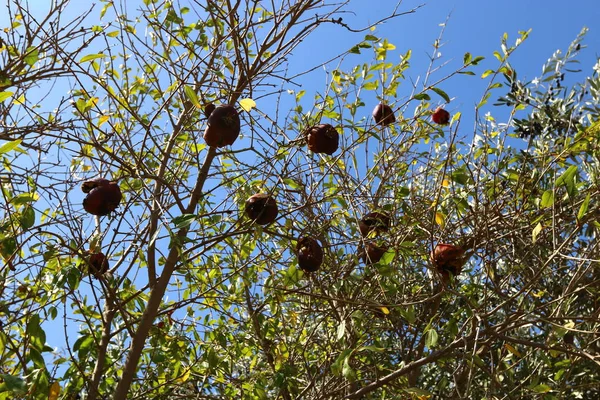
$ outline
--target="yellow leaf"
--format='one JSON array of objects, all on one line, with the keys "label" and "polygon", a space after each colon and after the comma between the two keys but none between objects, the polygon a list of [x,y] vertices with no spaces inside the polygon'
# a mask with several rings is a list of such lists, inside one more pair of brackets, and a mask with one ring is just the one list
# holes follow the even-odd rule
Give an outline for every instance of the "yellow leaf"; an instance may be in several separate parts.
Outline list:
[{"label": "yellow leaf", "polygon": [[239,101],[241,107],[247,112],[249,112],[252,108],[256,107],[256,102],[253,100],[249,98],[246,98]]},{"label": "yellow leaf", "polygon": [[450,184],[448,180],[446,179],[445,178],[442,182],[442,186],[444,187],[448,187]]},{"label": "yellow leaf", "polygon": [[191,370],[190,368],[189,368],[185,370],[185,372],[181,376],[177,378],[177,382],[182,383],[186,382],[189,379]]},{"label": "yellow leaf", "polygon": [[511,345],[507,343],[505,343],[504,346],[509,352],[520,358],[522,357],[521,353],[514,347]]},{"label": "yellow leaf", "polygon": [[98,125],[99,127],[103,124],[108,121],[110,117],[107,115],[103,115],[98,118]]},{"label": "yellow leaf", "polygon": [[445,215],[440,212],[436,212],[435,216],[435,220],[436,222],[440,227],[444,227],[445,219]]},{"label": "yellow leaf", "polygon": [[54,382],[50,387],[48,398],[48,400],[57,400],[60,393],[61,388],[59,383],[58,382]]},{"label": "yellow leaf", "polygon": [[388,308],[383,306],[381,307],[380,308],[383,313],[383,314],[387,315],[391,313],[390,312]]}]

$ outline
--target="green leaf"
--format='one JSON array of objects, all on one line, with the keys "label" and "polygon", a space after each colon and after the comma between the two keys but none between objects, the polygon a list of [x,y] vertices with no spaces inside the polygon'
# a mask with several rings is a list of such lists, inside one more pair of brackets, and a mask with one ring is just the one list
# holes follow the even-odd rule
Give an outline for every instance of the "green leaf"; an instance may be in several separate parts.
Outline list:
[{"label": "green leaf", "polygon": [[[18,145],[22,142],[22,138],[17,140],[8,142],[0,146],[0,155],[3,154],[7,153],[13,150],[18,147]],[[2,92],[5,93],[7,92]],[[1,92],[0,95],[1,97]]]},{"label": "green leaf", "polygon": [[482,79],[487,77],[488,76],[495,73],[495,71],[493,70],[487,70],[483,72],[481,76]]},{"label": "green leaf", "polygon": [[433,348],[437,345],[438,341],[438,336],[437,332],[433,329],[429,329],[426,333],[425,343],[428,348]]},{"label": "green leaf", "polygon": [[468,52],[467,51],[464,55],[463,59],[463,63],[465,66],[469,64],[471,64],[470,63],[472,59],[472,55]]},{"label": "green leaf", "polygon": [[0,102],[2,102],[7,99],[11,97],[14,93],[15,92],[6,91],[2,91],[4,92],[0,92]]},{"label": "green leaf", "polygon": [[349,363],[350,357],[347,357],[344,361],[342,371],[342,375],[347,379],[354,381],[356,377],[354,370],[352,368]]},{"label": "green leaf", "polygon": [[186,95],[189,100],[195,107],[200,108],[201,108],[201,105],[195,92],[190,86],[186,85],[184,87],[184,91]]},{"label": "green leaf", "polygon": [[572,164],[556,181],[556,186],[565,186],[567,190],[568,196],[573,197],[576,191],[575,184],[575,178],[577,171],[577,166]]},{"label": "green leaf", "polygon": [[590,193],[588,193],[584,201],[580,207],[577,217],[578,222],[579,221],[582,221],[586,214],[588,210],[590,199]]},{"label": "green leaf", "polygon": [[471,65],[478,65],[479,62],[485,59],[486,58],[482,56],[478,56],[476,57],[471,61]]},{"label": "green leaf", "polygon": [[39,50],[35,47],[28,47],[26,51],[24,59],[24,62],[30,66],[33,66],[39,59]]},{"label": "green leaf", "polygon": [[537,393],[547,393],[551,391],[553,389],[549,386],[544,384],[540,384],[530,389]]},{"label": "green leaf", "polygon": [[95,54],[90,54],[85,56],[80,59],[80,63],[88,62],[99,58],[104,58],[105,56],[105,55],[101,53],[97,53]]},{"label": "green leaf", "polygon": [[0,378],[4,381],[5,386],[7,390],[16,393],[20,394],[24,394],[26,390],[26,385],[24,380],[19,377],[7,374],[0,374]]},{"label": "green leaf", "polygon": [[440,96],[448,103],[450,102],[450,99],[448,95],[442,90],[436,87],[433,87],[432,90]]},{"label": "green leaf", "polygon": [[33,208],[29,205],[27,205],[22,211],[19,220],[20,218],[20,224],[22,228],[26,230],[34,226],[35,222],[35,212]]},{"label": "green leaf", "polygon": [[540,206],[543,208],[548,208],[552,206],[554,202],[554,194],[553,190],[546,190],[543,194],[541,200]]},{"label": "green leaf", "polygon": [[196,215],[194,214],[185,214],[174,218],[172,221],[174,223],[175,227],[179,229],[190,226],[196,219]]},{"label": "green leaf", "polygon": [[36,194],[28,193],[23,193],[13,197],[10,201],[10,203],[19,206],[17,205],[22,205],[32,203],[36,201],[38,197]]},{"label": "green leaf", "polygon": [[360,47],[358,46],[353,46],[349,51],[349,53],[356,54],[361,54],[360,51]]},{"label": "green leaf", "polygon": [[396,253],[395,251],[390,249],[384,253],[379,262],[382,265],[387,265],[391,264],[391,263],[395,257]]},{"label": "green leaf", "polygon": [[419,100],[431,100],[430,96],[428,94],[424,93],[419,93],[414,96],[414,99]]}]

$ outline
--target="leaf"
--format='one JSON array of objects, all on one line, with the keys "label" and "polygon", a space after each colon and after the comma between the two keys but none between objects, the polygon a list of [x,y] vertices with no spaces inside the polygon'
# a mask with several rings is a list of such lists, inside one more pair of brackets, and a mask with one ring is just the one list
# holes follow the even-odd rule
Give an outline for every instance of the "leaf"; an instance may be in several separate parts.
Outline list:
[{"label": "leaf", "polygon": [[584,201],[580,207],[577,217],[577,219],[580,223],[582,221],[586,214],[588,210],[590,199],[590,193],[588,193]]},{"label": "leaf", "polygon": [[516,356],[520,358],[522,358],[522,354],[514,347],[511,345],[507,343],[505,343],[504,346],[509,352]]},{"label": "leaf", "polygon": [[433,348],[437,345],[438,341],[438,336],[437,332],[433,329],[429,329],[426,333],[425,343],[428,348]]},{"label": "leaf", "polygon": [[342,321],[341,325],[340,323],[337,330],[337,340],[339,341],[344,337],[346,324],[345,321]]},{"label": "leaf", "polygon": [[256,102],[250,98],[246,98],[239,101],[240,106],[247,112],[248,112],[254,108],[255,106],[256,108]]},{"label": "leaf", "polygon": [[353,369],[351,367],[349,363],[350,357],[346,357],[344,361],[342,370],[342,374],[345,378],[350,380],[353,381],[355,380],[355,373]]},{"label": "leaf", "polygon": [[481,78],[483,79],[490,75],[495,73],[495,71],[493,70],[487,70],[482,73]]},{"label": "leaf", "polygon": [[21,213],[19,220],[20,220],[21,227],[25,230],[26,230],[30,228],[35,225],[35,212],[33,208],[29,205],[27,205],[23,210]]},{"label": "leaf", "polygon": [[542,195],[540,206],[543,208],[548,208],[552,206],[554,202],[554,194],[553,190],[546,190]]},{"label": "leaf", "polygon": [[195,92],[190,86],[186,85],[184,87],[184,91],[187,97],[193,105],[197,108],[201,108],[201,105]]},{"label": "leaf", "polygon": [[25,381],[19,377],[7,374],[0,374],[0,378],[3,380],[6,385],[6,388],[10,391],[21,394],[25,393],[26,387]]},{"label": "leaf", "polygon": [[387,307],[383,306],[380,307],[380,308],[384,315],[389,315],[390,313],[389,309]]},{"label": "leaf", "polygon": [[0,146],[0,155],[3,154],[7,153],[13,150],[18,147],[18,146],[22,141],[22,139],[18,139],[18,140],[8,142]]},{"label": "leaf", "polygon": [[60,393],[61,388],[59,383],[58,382],[54,382],[50,387],[48,398],[48,400],[57,400]]},{"label": "leaf", "polygon": [[532,232],[532,241],[535,243],[537,239],[537,237],[542,230],[543,229],[543,225],[540,223],[538,223]]},{"label": "leaf", "polygon": [[190,226],[195,219],[196,219],[196,215],[194,214],[185,214],[174,218],[172,221],[174,223],[175,227],[179,229]]},{"label": "leaf", "polygon": [[2,102],[7,99],[11,97],[14,93],[9,91],[2,91],[4,92],[0,92],[0,102]]},{"label": "leaf", "polygon": [[379,264],[384,265],[390,265],[393,260],[395,257],[396,253],[394,250],[390,249],[384,253],[379,262]]},{"label": "leaf", "polygon": [[565,186],[567,190],[568,195],[572,198],[575,194],[575,178],[577,171],[577,165],[571,165],[556,181],[556,186]]},{"label": "leaf", "polygon": [[425,93],[419,93],[414,96],[414,99],[419,100],[431,100],[430,96]]},{"label": "leaf", "polygon": [[104,58],[105,56],[105,55],[101,53],[97,53],[95,54],[91,54],[84,56],[80,59],[80,63],[82,63],[92,61],[99,58]]},{"label": "leaf", "polygon": [[468,52],[467,51],[464,55],[463,60],[463,65],[467,65],[471,62],[472,58],[472,55]]},{"label": "leaf", "polygon": [[448,95],[442,90],[436,87],[432,87],[431,90],[432,90],[439,95],[448,103],[450,102],[450,99]]},{"label": "leaf", "polygon": [[435,221],[442,229],[444,226],[445,220],[445,216],[444,214],[440,212],[436,212],[435,215]]},{"label": "leaf", "polygon": [[553,389],[549,386],[544,384],[540,384],[530,389],[537,393],[547,393],[551,391]]},{"label": "leaf", "polygon": [[39,57],[39,50],[35,47],[30,47],[26,49],[26,54],[24,58],[24,62],[30,66],[32,66],[38,61]]}]

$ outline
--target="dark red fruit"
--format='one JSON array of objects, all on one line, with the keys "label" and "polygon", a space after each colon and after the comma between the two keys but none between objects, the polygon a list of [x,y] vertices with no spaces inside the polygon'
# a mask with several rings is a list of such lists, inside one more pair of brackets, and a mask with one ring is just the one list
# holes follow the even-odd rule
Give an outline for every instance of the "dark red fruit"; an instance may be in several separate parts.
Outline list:
[{"label": "dark red fruit", "polygon": [[83,208],[89,213],[94,215],[103,216],[108,214],[117,208],[122,198],[122,195],[119,186],[116,182],[110,182],[105,179],[96,179],[89,181],[83,183],[82,189],[87,195],[83,201]]},{"label": "dark red fruit", "polygon": [[462,268],[466,261],[464,257],[465,251],[462,247],[455,246],[450,244],[438,243],[430,255],[431,261],[437,272],[441,274],[444,282],[449,282],[451,276],[456,276],[460,274],[462,270]]},{"label": "dark red fruit", "polygon": [[99,186],[104,186],[110,183],[107,179],[101,178],[94,178],[96,179],[88,180],[82,183],[81,188],[82,192],[84,193],[88,193],[93,189]]},{"label": "dark red fruit", "polygon": [[432,115],[432,119],[434,123],[442,125],[444,125],[448,124],[450,120],[450,113],[441,107],[438,107],[434,112]]},{"label": "dark red fruit", "polygon": [[210,104],[206,104],[204,108],[204,114],[208,119],[212,113],[216,108],[216,106],[212,103],[208,103]]},{"label": "dark red fruit", "polygon": [[208,126],[207,126],[204,134],[204,138],[207,144],[212,147],[224,147],[233,144],[239,135],[241,125],[239,115],[233,106],[229,105],[220,105],[213,110],[208,117]]},{"label": "dark red fruit", "polygon": [[387,246],[379,246],[372,242],[366,244],[364,249],[362,253],[362,259],[365,264],[368,265],[379,262],[383,255],[387,252],[388,248]]},{"label": "dark red fruit", "polygon": [[89,271],[92,275],[98,278],[108,271],[109,267],[108,261],[106,257],[102,252],[97,252],[99,253],[94,253],[90,254],[88,259]]},{"label": "dark red fruit", "polygon": [[245,204],[245,212],[248,217],[260,225],[266,225],[272,223],[276,218],[278,214],[278,207],[275,199],[268,194],[263,193],[259,193],[248,198]]},{"label": "dark red fruit", "polygon": [[366,237],[369,233],[374,232],[378,234],[382,232],[388,231],[390,226],[390,218],[387,214],[379,212],[372,212],[365,215],[359,222],[359,229],[363,237]]},{"label": "dark red fruit", "polygon": [[311,237],[304,237],[299,239],[296,248],[299,266],[303,270],[307,272],[314,272],[318,270],[323,260],[323,251],[318,241]]},{"label": "dark red fruit", "polygon": [[393,111],[389,105],[383,103],[379,103],[373,110],[372,115],[376,123],[385,126],[392,124],[396,121]]},{"label": "dark red fruit", "polygon": [[323,153],[331,155],[338,149],[339,143],[339,134],[333,126],[329,124],[321,124],[312,127],[305,132],[307,139],[309,149],[316,153]]}]

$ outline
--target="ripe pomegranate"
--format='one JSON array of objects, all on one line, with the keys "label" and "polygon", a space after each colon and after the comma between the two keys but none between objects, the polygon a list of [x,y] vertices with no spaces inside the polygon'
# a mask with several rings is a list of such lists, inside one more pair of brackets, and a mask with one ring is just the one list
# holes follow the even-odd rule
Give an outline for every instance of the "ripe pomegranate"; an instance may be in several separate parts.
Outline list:
[{"label": "ripe pomegranate", "polygon": [[389,229],[391,220],[389,215],[381,212],[370,212],[363,216],[363,217],[359,222],[359,229],[363,237],[369,236],[369,233],[374,232],[378,234],[382,232],[387,232]]},{"label": "ripe pomegranate", "polygon": [[298,240],[296,248],[299,266],[304,272],[313,272],[317,271],[322,263],[324,254],[322,249],[317,240],[311,237],[304,237]]},{"label": "ripe pomegranate", "polygon": [[207,126],[204,134],[204,138],[207,144],[212,147],[224,147],[233,144],[239,135],[241,125],[239,115],[235,108],[230,105],[219,105],[213,110],[208,117],[208,126]]},{"label": "ripe pomegranate", "polygon": [[245,212],[248,217],[260,225],[266,225],[272,223],[276,218],[278,214],[278,207],[275,199],[268,194],[263,193],[259,193],[248,198],[245,204]]},{"label": "ripe pomegranate", "polygon": [[116,182],[112,182],[102,178],[99,178],[87,181],[82,184],[82,191],[87,194],[83,201],[83,208],[89,213],[94,215],[103,216],[108,214],[116,209],[122,199],[122,195],[119,186]]},{"label": "ripe pomegranate", "polygon": [[331,155],[338,149],[339,143],[339,134],[333,126],[329,124],[321,124],[312,127],[305,132],[307,139],[309,149],[316,153],[323,153]]},{"label": "ripe pomegranate", "polygon": [[462,268],[466,261],[464,257],[465,253],[465,249],[451,244],[438,243],[430,255],[430,259],[437,272],[441,274],[444,282],[449,282],[451,275],[455,277],[461,273]]},{"label": "ripe pomegranate", "polygon": [[216,108],[216,107],[213,103],[209,103],[207,104],[206,104],[203,111],[206,118],[209,118],[212,113]]},{"label": "ripe pomegranate", "polygon": [[365,247],[362,253],[362,260],[366,265],[370,265],[379,262],[383,255],[387,252],[388,248],[387,246],[379,246],[375,243],[369,241],[365,246]]},{"label": "ripe pomegranate", "polygon": [[385,126],[392,124],[396,121],[393,111],[389,105],[383,103],[379,103],[373,110],[372,115],[376,123]]},{"label": "ripe pomegranate", "polygon": [[100,186],[104,186],[110,183],[111,182],[106,179],[102,178],[97,178],[89,180],[88,180],[82,183],[81,188],[82,192],[84,193],[88,193],[93,189]]},{"label": "ripe pomegranate", "polygon": [[106,257],[101,251],[97,253],[93,253],[89,255],[88,261],[88,265],[89,271],[94,277],[98,278],[108,271],[109,267],[108,261]]},{"label": "ripe pomegranate", "polygon": [[448,111],[447,111],[441,107],[438,107],[434,112],[432,115],[432,121],[437,124],[441,125],[445,125],[449,123],[450,119],[450,115]]}]

